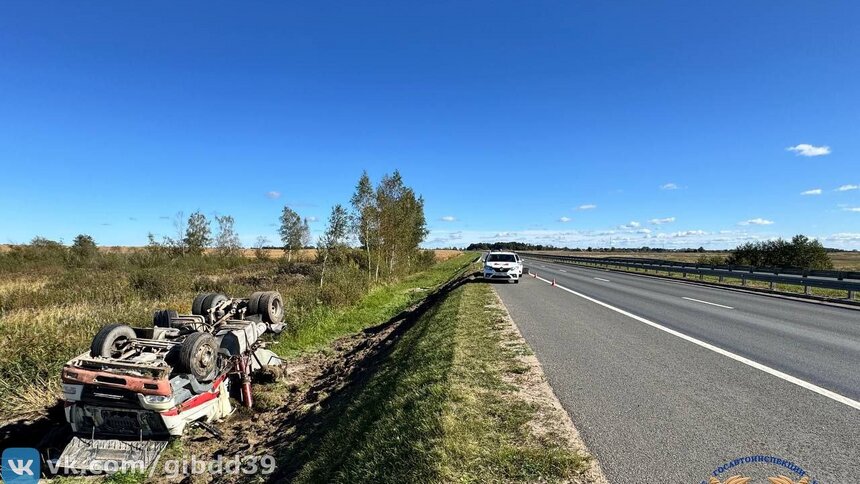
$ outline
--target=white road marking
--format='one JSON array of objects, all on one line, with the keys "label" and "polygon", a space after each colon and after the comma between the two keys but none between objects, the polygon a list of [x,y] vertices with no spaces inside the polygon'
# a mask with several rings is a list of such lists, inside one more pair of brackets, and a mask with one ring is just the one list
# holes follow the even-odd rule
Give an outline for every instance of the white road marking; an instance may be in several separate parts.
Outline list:
[{"label": "white road marking", "polygon": [[602,278],[596,277],[594,277],[594,279],[599,280],[605,282],[611,282],[610,280]]},{"label": "white road marking", "polygon": [[[687,335],[603,302],[560,285],[554,284],[558,288],[623,315],[707,349],[791,383],[858,410],[860,410],[860,402],[785,373],[731,352]],[[535,277],[545,283],[553,284],[553,282],[541,277]]]},{"label": "white road marking", "polygon": [[700,303],[719,307],[729,309],[731,310],[734,309],[733,307],[701,300],[696,299],[687,297],[683,297],[681,298],[686,300]]},{"label": "white road marking", "polygon": [[560,272],[567,272],[567,271],[563,269],[559,269]]}]

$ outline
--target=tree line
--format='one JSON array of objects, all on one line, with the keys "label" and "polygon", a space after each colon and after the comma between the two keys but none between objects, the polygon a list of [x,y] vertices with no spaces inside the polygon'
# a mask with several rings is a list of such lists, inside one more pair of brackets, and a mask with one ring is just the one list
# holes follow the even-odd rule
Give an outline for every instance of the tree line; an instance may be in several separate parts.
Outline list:
[{"label": "tree line", "polygon": [[619,248],[593,249],[567,248],[558,248],[548,245],[512,242],[479,243],[470,245],[466,250],[498,250],[531,251],[553,250],[577,252],[613,252],[617,251],[630,252],[656,252],[701,253],[698,262],[703,264],[718,265],[722,264],[763,267],[809,269],[833,269],[833,264],[828,252],[840,252],[839,250],[825,248],[819,241],[800,234],[789,240],[781,239],[744,243],[733,249],[727,257],[716,255],[708,255],[705,248],[663,249],[646,247],[625,249]]},{"label": "tree line", "polygon": [[[317,260],[321,266],[320,285],[325,283],[326,273],[333,265],[352,264],[360,268],[370,283],[406,272],[418,264],[428,263],[432,260],[419,246],[428,234],[423,198],[405,183],[399,171],[384,175],[375,186],[365,170],[358,180],[348,206],[337,204],[332,208],[325,227],[316,242]],[[214,255],[226,257],[240,256],[243,248],[232,215],[218,215],[214,217],[216,228],[212,229],[212,221],[198,210],[186,217],[180,211],[173,220],[175,234],[158,240],[152,232],[147,235],[147,252],[167,257],[200,257],[213,248]],[[287,263],[291,263],[299,250],[311,247],[311,232],[308,218],[302,216],[289,206],[284,206],[279,217],[278,232]],[[67,248],[59,242],[37,237],[30,243],[31,252],[65,254],[80,259],[92,258],[99,252],[92,236],[81,234],[76,237],[71,247]],[[259,258],[265,257],[264,247],[270,247],[268,239],[259,236],[254,247]]]},{"label": "tree line", "polygon": [[774,240],[745,243],[735,248],[726,260],[726,264],[760,267],[795,268],[806,269],[833,269],[833,264],[828,252],[819,241],[800,234],[795,236],[789,241],[781,238]]}]

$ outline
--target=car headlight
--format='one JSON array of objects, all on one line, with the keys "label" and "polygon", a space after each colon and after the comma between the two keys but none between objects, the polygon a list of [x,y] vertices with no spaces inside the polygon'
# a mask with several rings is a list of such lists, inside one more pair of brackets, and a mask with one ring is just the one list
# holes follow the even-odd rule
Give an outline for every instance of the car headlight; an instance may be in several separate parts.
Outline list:
[{"label": "car headlight", "polygon": [[492,266],[487,265],[487,266],[484,267],[484,271],[492,271],[494,270]]},{"label": "car headlight", "polygon": [[171,396],[153,395],[144,395],[144,401],[149,404],[155,404],[166,403],[170,401],[172,397]]}]

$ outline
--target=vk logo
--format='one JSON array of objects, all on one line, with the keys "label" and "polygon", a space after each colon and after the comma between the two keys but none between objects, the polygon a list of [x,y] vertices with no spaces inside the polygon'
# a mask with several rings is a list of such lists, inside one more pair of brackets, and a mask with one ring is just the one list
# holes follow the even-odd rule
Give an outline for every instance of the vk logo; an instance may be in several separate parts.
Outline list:
[{"label": "vk logo", "polygon": [[2,454],[2,469],[0,469],[0,475],[5,483],[12,484],[34,484],[39,481],[40,473],[40,457],[38,451],[33,448],[6,448]]}]

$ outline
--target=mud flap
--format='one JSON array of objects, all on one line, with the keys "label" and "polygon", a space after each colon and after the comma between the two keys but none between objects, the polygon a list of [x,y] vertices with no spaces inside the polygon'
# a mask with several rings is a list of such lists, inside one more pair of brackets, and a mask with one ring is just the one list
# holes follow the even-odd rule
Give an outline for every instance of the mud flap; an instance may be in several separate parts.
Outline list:
[{"label": "mud flap", "polygon": [[56,468],[96,474],[107,474],[123,471],[127,472],[132,471],[144,472],[157,462],[160,455],[168,445],[167,441],[158,440],[130,441],[114,439],[93,439],[74,437],[70,443],[66,446],[56,464]]}]

